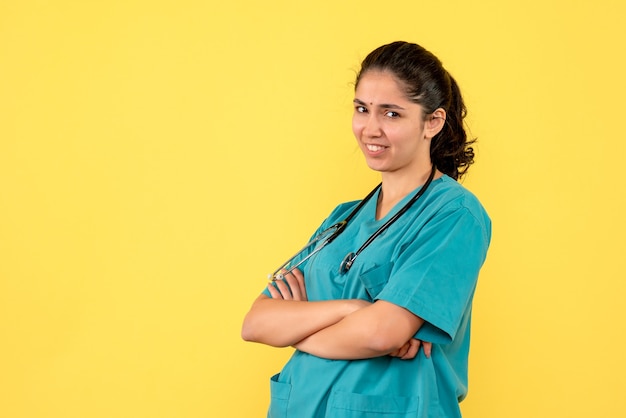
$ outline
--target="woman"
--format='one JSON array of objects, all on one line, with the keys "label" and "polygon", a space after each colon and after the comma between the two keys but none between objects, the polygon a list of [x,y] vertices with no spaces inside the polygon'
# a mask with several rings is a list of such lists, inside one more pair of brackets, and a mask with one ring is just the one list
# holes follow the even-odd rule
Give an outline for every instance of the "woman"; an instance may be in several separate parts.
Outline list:
[{"label": "woman", "polygon": [[[296,351],[280,373],[272,377],[269,417],[460,417],[459,402],[466,396],[471,307],[478,274],[484,261],[491,236],[491,222],[479,201],[456,181],[473,162],[474,154],[462,125],[466,110],[457,84],[434,55],[414,43],[396,42],[377,48],[366,57],[357,76],[354,103],[353,132],[370,168],[381,173],[382,183],[364,201],[340,204],[319,228],[324,237],[310,245],[276,273],[267,289],[253,304],[243,323],[242,338],[278,347],[293,346]],[[327,228],[346,219],[335,229],[339,230],[326,245]]]}]

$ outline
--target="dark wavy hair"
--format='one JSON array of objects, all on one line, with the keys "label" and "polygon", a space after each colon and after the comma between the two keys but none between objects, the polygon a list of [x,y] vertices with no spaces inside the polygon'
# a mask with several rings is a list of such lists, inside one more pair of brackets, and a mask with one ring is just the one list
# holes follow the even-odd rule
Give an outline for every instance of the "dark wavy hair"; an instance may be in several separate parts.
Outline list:
[{"label": "dark wavy hair", "polygon": [[460,90],[455,80],[445,69],[439,59],[433,54],[417,44],[398,41],[380,47],[371,52],[362,62],[360,71],[357,75],[355,86],[357,86],[363,74],[373,70],[390,72],[397,77],[404,87],[407,97],[413,102],[420,105],[424,112],[424,119],[438,108],[446,110],[446,120],[441,131],[432,138],[430,152],[432,161],[440,171],[457,180],[464,175],[469,167],[474,161],[474,151],[471,146],[476,139],[468,140],[464,127],[463,122],[467,112]]}]

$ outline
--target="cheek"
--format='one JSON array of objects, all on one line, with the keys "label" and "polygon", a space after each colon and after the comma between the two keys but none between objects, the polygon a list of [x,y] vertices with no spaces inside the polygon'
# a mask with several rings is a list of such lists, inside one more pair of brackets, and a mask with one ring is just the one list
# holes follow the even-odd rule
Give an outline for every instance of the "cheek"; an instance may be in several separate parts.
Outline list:
[{"label": "cheek", "polygon": [[396,126],[389,128],[386,132],[391,141],[400,143],[404,143],[408,144],[417,143],[423,135],[422,136],[422,131],[417,129],[413,126],[406,126]]}]

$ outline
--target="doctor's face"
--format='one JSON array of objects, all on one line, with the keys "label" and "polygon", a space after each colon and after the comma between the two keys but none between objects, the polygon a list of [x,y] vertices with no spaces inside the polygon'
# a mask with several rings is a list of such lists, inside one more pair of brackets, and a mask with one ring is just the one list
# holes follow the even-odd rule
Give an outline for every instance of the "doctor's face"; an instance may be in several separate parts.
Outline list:
[{"label": "doctor's face", "polygon": [[352,124],[353,132],[370,168],[383,173],[406,173],[411,175],[424,169],[425,165],[430,165],[430,140],[425,136],[423,111],[421,106],[409,100],[401,87],[400,81],[390,72],[371,70],[361,76],[355,92],[354,109]]}]

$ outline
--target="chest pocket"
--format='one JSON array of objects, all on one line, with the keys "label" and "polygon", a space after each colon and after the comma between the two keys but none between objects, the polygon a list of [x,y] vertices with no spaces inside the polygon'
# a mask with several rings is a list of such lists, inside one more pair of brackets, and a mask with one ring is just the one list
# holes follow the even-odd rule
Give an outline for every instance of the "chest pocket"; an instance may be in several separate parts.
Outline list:
[{"label": "chest pocket", "polygon": [[393,263],[389,262],[384,264],[374,266],[360,273],[359,278],[367,293],[372,300],[375,300],[379,294],[388,282],[392,269]]}]

